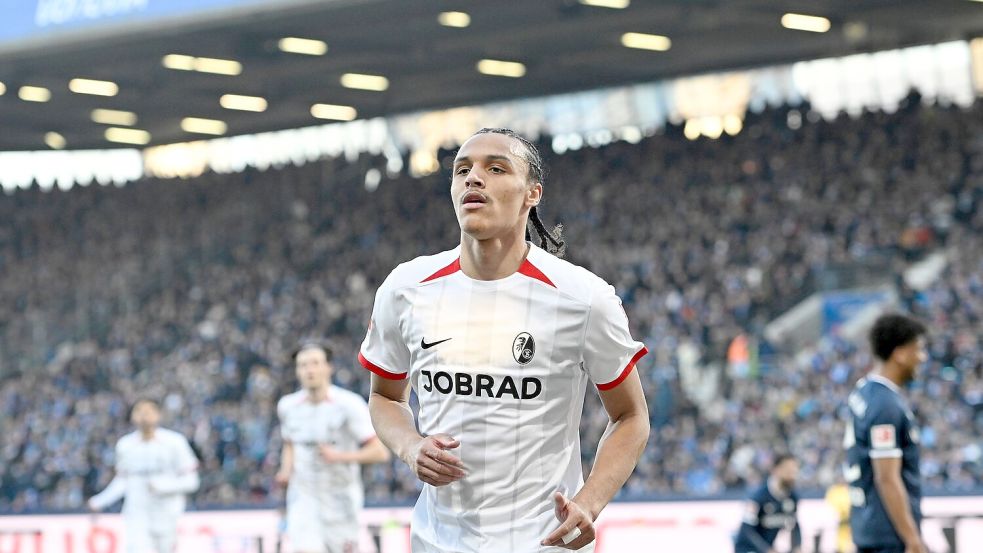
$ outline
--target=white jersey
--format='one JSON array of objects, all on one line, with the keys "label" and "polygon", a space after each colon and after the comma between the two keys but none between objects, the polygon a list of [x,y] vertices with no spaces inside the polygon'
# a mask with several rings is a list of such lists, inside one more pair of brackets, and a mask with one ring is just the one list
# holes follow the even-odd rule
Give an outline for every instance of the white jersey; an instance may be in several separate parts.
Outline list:
[{"label": "white jersey", "polygon": [[361,396],[339,387],[331,385],[326,400],[312,403],[306,390],[301,390],[283,397],[279,402],[277,408],[283,439],[294,445],[294,459],[288,492],[301,489],[333,503],[340,499],[345,503],[344,507],[333,511],[340,515],[344,512],[359,511],[362,505],[362,488],[360,467],[358,463],[327,463],[321,457],[318,446],[325,445],[340,451],[356,451],[375,436],[366,402]]},{"label": "white jersey", "polygon": [[386,379],[408,379],[419,398],[419,425],[422,435],[446,433],[462,442],[452,453],[461,457],[470,475],[443,488],[425,485],[412,517],[413,551],[470,552],[524,552],[560,551],[538,545],[557,527],[552,496],[558,490],[573,496],[582,486],[579,424],[588,381],[603,391],[615,387],[626,378],[647,349],[630,335],[627,318],[613,287],[591,273],[533,246],[517,273],[496,281],[473,280],[460,271],[459,248],[399,265],[377,291],[371,322],[358,358],[363,366]]},{"label": "white jersey", "polygon": [[137,430],[118,439],[115,450],[115,478],[104,491],[90,499],[90,505],[101,510],[124,497],[123,515],[151,513],[156,517],[169,515],[175,517],[185,510],[186,495],[197,490],[199,483],[197,472],[198,462],[186,438],[177,432],[163,428],[157,428],[152,439],[145,441]]}]

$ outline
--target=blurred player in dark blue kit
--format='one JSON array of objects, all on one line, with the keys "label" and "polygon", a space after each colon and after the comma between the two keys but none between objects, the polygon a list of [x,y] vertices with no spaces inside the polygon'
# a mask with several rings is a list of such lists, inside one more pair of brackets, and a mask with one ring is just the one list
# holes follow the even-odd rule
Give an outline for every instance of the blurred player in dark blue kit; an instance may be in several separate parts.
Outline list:
[{"label": "blurred player in dark blue kit", "polygon": [[735,541],[735,553],[774,553],[773,545],[781,530],[786,529],[791,531],[792,553],[798,553],[801,549],[801,535],[797,518],[798,495],[793,491],[799,468],[797,460],[789,454],[783,454],[776,457],[768,478],[765,483],[752,494],[746,506],[743,521]]},{"label": "blurred player in dark blue kit", "polygon": [[852,419],[847,424],[844,445],[847,450],[845,471],[852,506],[850,519],[853,537],[859,553],[927,553],[920,533],[921,511],[921,486],[919,472],[919,430],[901,388],[914,379],[917,368],[927,360],[925,341],[926,328],[920,322],[901,315],[891,314],[880,317],[875,323],[870,333],[871,349],[880,364],[867,376],[858,382],[848,401]]}]

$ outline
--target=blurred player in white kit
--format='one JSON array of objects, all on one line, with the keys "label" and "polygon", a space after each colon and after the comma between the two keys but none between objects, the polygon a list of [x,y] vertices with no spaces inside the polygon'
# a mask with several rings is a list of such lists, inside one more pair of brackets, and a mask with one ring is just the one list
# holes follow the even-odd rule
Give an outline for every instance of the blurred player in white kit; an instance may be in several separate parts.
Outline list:
[{"label": "blurred player in white kit", "polygon": [[294,355],[297,376],[302,389],[282,398],[277,407],[283,441],[281,467],[276,476],[277,482],[287,486],[287,534],[293,553],[355,553],[358,547],[359,519],[363,504],[363,490],[360,472],[360,464],[385,462],[390,458],[390,453],[374,433],[366,401],[359,395],[331,384],[331,350],[324,345],[311,343],[302,346]]},{"label": "blurred player in white kit", "polygon": [[94,511],[100,511],[119,500],[124,499],[122,510],[125,530],[125,553],[172,553],[176,546],[177,523],[186,506],[186,495],[197,491],[199,484],[197,458],[185,437],[174,431],[159,427],[161,417],[159,404],[155,400],[141,399],[132,406],[130,418],[137,430],[120,438],[115,447],[115,476],[106,489],[89,500],[87,505]]}]

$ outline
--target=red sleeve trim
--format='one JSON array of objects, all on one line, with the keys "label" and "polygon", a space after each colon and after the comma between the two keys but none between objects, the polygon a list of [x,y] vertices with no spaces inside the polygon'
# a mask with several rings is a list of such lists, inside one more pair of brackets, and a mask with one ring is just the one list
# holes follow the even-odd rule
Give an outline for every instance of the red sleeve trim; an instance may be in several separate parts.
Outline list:
[{"label": "red sleeve trim", "polygon": [[613,381],[603,384],[596,384],[599,391],[607,391],[613,389],[625,380],[630,374],[635,367],[638,360],[648,353],[647,347],[643,346],[632,358],[618,377]]},{"label": "red sleeve trim", "polygon": [[460,258],[457,258],[450,264],[434,273],[425,279],[420,282],[425,283],[446,276],[450,275],[460,270]]},{"label": "red sleeve trim", "polygon": [[365,368],[383,378],[391,380],[401,380],[407,377],[407,373],[396,373],[390,372],[368,361],[360,351],[358,357],[359,363]]},{"label": "red sleeve trim", "polygon": [[535,266],[527,259],[521,264],[518,272],[526,276],[540,281],[552,287],[556,288],[556,285],[539,269]]}]

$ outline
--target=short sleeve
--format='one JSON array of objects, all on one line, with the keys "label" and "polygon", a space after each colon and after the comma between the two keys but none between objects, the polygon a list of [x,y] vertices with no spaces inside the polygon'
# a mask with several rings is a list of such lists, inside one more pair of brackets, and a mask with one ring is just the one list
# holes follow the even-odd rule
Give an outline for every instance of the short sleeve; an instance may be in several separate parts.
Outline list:
[{"label": "short sleeve", "polygon": [[399,327],[399,317],[393,291],[388,279],[377,291],[374,305],[366,336],[361,346],[358,359],[362,366],[381,377],[392,380],[406,379],[409,367],[410,356]]},{"label": "short sleeve", "polygon": [[122,438],[116,442],[116,444],[114,449],[113,462],[114,471],[118,474],[124,474],[126,470],[124,458],[124,442]]},{"label": "short sleeve", "polygon": [[347,403],[348,416],[347,421],[348,429],[360,445],[364,445],[376,436],[375,430],[371,422],[371,418],[367,403],[361,396],[353,395]]},{"label": "short sleeve", "polygon": [[293,438],[290,434],[287,424],[286,425],[287,413],[285,403],[285,398],[281,398],[277,405],[277,414],[280,425],[280,434],[283,441],[288,442],[292,442]]},{"label": "short sleeve", "polygon": [[902,452],[900,440],[904,430],[904,412],[900,406],[888,404],[872,412],[870,417],[869,444],[869,455],[870,459],[889,458],[902,458]]},{"label": "short sleeve", "polygon": [[745,503],[744,510],[742,519],[743,523],[753,526],[758,526],[760,516],[760,504],[753,500],[749,500]]},{"label": "short sleeve", "polygon": [[177,468],[177,473],[184,474],[197,471],[198,465],[198,461],[188,441],[185,437],[178,435],[175,440]]},{"label": "short sleeve", "polygon": [[633,339],[630,333],[628,319],[619,298],[615,293],[613,286],[607,285],[594,293],[586,326],[583,357],[585,367],[591,379],[601,391],[612,389],[622,382],[630,374],[638,360],[647,353],[647,348],[640,342]]}]

